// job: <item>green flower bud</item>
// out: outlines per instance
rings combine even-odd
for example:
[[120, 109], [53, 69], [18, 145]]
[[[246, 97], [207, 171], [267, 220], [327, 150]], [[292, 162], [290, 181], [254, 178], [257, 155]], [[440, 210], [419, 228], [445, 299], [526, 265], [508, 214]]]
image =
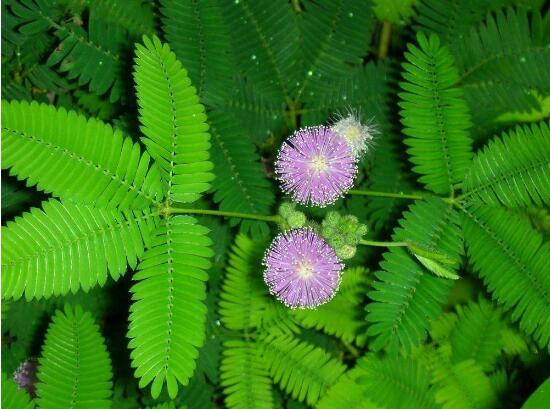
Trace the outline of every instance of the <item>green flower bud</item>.
[[343, 246], [336, 248], [335, 249], [336, 254], [340, 259], [344, 260], [352, 258], [356, 253], [356, 248], [355, 246], [347, 245], [343, 245]]
[[301, 212], [297, 211], [293, 211], [286, 219], [288, 224], [290, 228], [299, 228], [304, 226], [307, 220], [305, 214]]
[[286, 219], [287, 218], [291, 215], [291, 213], [295, 211], [295, 203], [285, 202], [280, 205], [279, 209], [279, 213], [282, 217]]

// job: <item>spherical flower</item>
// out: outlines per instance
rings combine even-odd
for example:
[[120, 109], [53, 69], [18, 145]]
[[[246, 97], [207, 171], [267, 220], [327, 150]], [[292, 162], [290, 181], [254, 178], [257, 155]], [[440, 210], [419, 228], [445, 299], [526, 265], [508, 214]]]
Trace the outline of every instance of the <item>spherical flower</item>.
[[37, 382], [37, 359], [31, 358], [22, 362], [15, 372], [13, 376], [14, 382], [18, 385], [19, 389], [26, 390], [31, 397], [35, 397], [35, 386]]
[[282, 190], [291, 195], [292, 199], [302, 204], [311, 204], [323, 206], [333, 203], [346, 191], [352, 186], [357, 170], [353, 154], [349, 145], [333, 131], [326, 127], [320, 127], [304, 128], [298, 131], [282, 144], [275, 166], [275, 172], [281, 184]]
[[344, 139], [351, 149], [356, 159], [358, 159], [366, 150], [373, 140], [376, 130], [375, 126], [371, 124], [371, 125], [362, 124], [359, 119], [355, 114], [351, 113], [349, 115], [338, 120], [332, 125], [331, 130]]
[[341, 273], [344, 266], [333, 250], [322, 237], [309, 228], [299, 228], [279, 235], [273, 240], [264, 257], [264, 279], [269, 288], [270, 292], [286, 305], [292, 308], [314, 308], [329, 301], [336, 293], [340, 283]]

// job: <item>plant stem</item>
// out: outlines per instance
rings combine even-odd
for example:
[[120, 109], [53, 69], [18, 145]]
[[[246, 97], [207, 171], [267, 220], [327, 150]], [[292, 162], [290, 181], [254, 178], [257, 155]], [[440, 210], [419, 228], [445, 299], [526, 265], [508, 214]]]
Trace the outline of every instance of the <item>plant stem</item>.
[[292, 0], [292, 4], [295, 11], [299, 13], [300, 12], [302, 11], [299, 0]]
[[245, 213], [238, 212], [234, 212], [215, 210], [204, 209], [182, 208], [177, 208], [169, 207], [164, 210], [164, 214], [197, 214], [218, 216], [225, 217], [234, 217], [238, 218], [262, 221], [278, 223], [281, 219], [279, 215], [261, 215]]
[[395, 193], [383, 192], [378, 191], [362, 190], [349, 190], [348, 193], [352, 195], [372, 196], [375, 197], [396, 198], [403, 199], [421, 200], [425, 198], [421, 195], [415, 194]]
[[387, 57], [390, 44], [391, 40], [391, 34], [392, 28], [391, 23], [384, 21], [382, 27], [382, 29], [380, 41], [378, 53], [379, 59], [383, 59]]
[[368, 246], [383, 247], [407, 247], [409, 243], [405, 242], [386, 242], [378, 241], [364, 240], [360, 240], [359, 244]]

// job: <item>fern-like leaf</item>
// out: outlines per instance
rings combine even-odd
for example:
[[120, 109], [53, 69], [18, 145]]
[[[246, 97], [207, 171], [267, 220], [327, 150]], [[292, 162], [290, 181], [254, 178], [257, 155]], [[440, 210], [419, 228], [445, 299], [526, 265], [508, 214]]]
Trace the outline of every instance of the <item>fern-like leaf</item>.
[[[375, 273], [377, 280], [372, 283], [373, 290], [368, 295], [374, 301], [367, 305], [367, 319], [371, 324], [368, 330], [368, 335], [376, 337], [369, 346], [376, 350], [386, 348], [396, 351], [402, 347], [405, 351], [409, 352], [424, 339], [429, 328], [429, 321], [438, 317], [441, 312], [441, 304], [446, 301], [450, 285], [448, 280], [435, 276], [418, 263], [414, 257], [401, 248], [393, 248], [385, 254], [381, 266], [384, 270]], [[418, 202], [412, 205], [392, 237], [396, 240], [407, 240], [429, 249], [437, 249], [457, 261], [462, 251], [462, 243], [459, 225], [459, 214], [441, 200], [433, 198], [423, 202]]]
[[375, 22], [370, 2], [352, 2], [343, 0], [304, 1], [305, 12], [299, 22], [301, 41], [302, 70], [294, 95], [294, 100], [300, 100], [303, 95], [322, 93], [327, 88], [327, 83], [337, 82], [343, 77], [347, 76], [353, 67], [358, 67], [362, 65], [363, 57], [367, 54], [369, 41]]
[[74, 308], [67, 305], [63, 312], [58, 311], [49, 327], [39, 362], [37, 392], [37, 401], [40, 408], [48, 409], [69, 408], [87, 408], [107, 409], [111, 407], [110, 398], [112, 394], [112, 374], [111, 363], [106, 349], [104, 340], [91, 315], [83, 311], [79, 305]]
[[550, 347], [550, 263], [550, 244], [543, 241], [542, 235], [531, 228], [530, 223], [499, 207], [484, 206], [477, 208], [463, 209], [463, 229], [469, 255], [475, 268], [488, 287], [495, 299], [507, 309], [512, 309], [512, 320], [518, 320], [521, 329], [535, 338], [542, 347]]
[[161, 7], [163, 27], [167, 39], [179, 60], [185, 62], [185, 67], [189, 72], [189, 76], [197, 88], [198, 93], [204, 103], [209, 103], [214, 99], [220, 99], [225, 100], [232, 90], [234, 70], [234, 62], [231, 55], [228, 51], [230, 47], [230, 40], [224, 22], [220, 5], [214, 0], [197, 1], [161, 0]]
[[461, 90], [455, 87], [459, 75], [447, 47], [441, 46], [438, 36], [432, 35], [428, 38], [421, 32], [416, 36], [420, 47], [409, 44], [409, 52], [405, 54], [407, 62], [403, 64], [404, 71], [403, 76], [405, 81], [399, 84], [405, 92], [399, 93], [402, 121], [405, 128], [403, 132], [409, 137], [404, 140], [410, 147], [411, 162], [415, 165], [414, 170], [422, 175], [419, 180], [426, 184], [427, 188], [437, 193], [447, 193], [453, 189], [453, 185], [461, 182], [469, 166], [472, 155], [470, 138], [467, 131], [471, 124], [469, 112]]
[[318, 409], [381, 409], [385, 406], [380, 406], [376, 404], [370, 399], [365, 396], [363, 386], [357, 382], [360, 377], [366, 375], [367, 373], [360, 363], [362, 361], [358, 361], [357, 365], [352, 369], [343, 374], [337, 382], [329, 388], [327, 392], [317, 403], [315, 407]]
[[309, 328], [322, 329], [325, 333], [336, 336], [347, 342], [355, 342], [359, 345], [364, 345], [365, 341], [364, 332], [364, 328], [365, 324], [361, 312], [361, 305], [368, 281], [367, 276], [367, 270], [363, 268], [350, 268], [344, 271], [339, 289], [337, 295], [328, 303], [319, 307], [314, 310], [296, 310], [292, 312], [294, 316], [302, 326]]
[[248, 78], [259, 92], [272, 98], [283, 99], [289, 97], [298, 80], [298, 75], [294, 62], [299, 59], [299, 49], [296, 39], [300, 36], [290, 3], [284, 0], [241, 0], [236, 2], [226, 1], [219, 2], [232, 42], [232, 49], [235, 60], [244, 76]]
[[186, 385], [194, 372], [199, 347], [203, 346], [205, 335], [206, 307], [204, 303], [206, 292], [207, 271], [211, 265], [209, 259], [212, 255], [211, 244], [207, 229], [199, 224], [191, 216], [175, 216], [165, 220], [155, 232], [150, 249], [145, 252], [133, 278], [136, 282], [131, 289], [133, 302], [130, 312], [129, 333], [132, 365], [136, 370], [135, 375], [140, 378], [140, 387], [144, 387], [152, 382], [152, 397], [158, 397], [165, 382], [171, 399], [177, 395], [178, 383]]
[[127, 264], [134, 267], [150, 241], [149, 234], [157, 222], [158, 216], [148, 211], [124, 211], [100, 209], [51, 200], [43, 204], [43, 210], [35, 208], [2, 228], [2, 298], [18, 298], [25, 294], [27, 299], [47, 297], [74, 292], [81, 288], [87, 291], [93, 286], [105, 284], [108, 274], [115, 280], [126, 272]]
[[463, 188], [465, 193], [463, 197], [470, 202], [480, 202], [492, 205], [502, 205], [510, 207], [549, 204], [550, 200], [550, 129], [548, 121], [528, 126], [518, 127], [508, 133], [504, 133], [502, 137], [492, 140], [481, 152], [477, 153], [470, 169], [465, 178]]
[[144, 208], [159, 203], [163, 196], [159, 172], [156, 166], [150, 167], [150, 156], [146, 153], [141, 154], [139, 146], [108, 125], [95, 119], [88, 119], [74, 112], [44, 104], [4, 101], [2, 105], [2, 168], [10, 168], [10, 173], [21, 179], [27, 179], [27, 185], [33, 186], [59, 197], [64, 200], [103, 207], [136, 208]]
[[322, 349], [301, 341], [289, 335], [282, 335], [263, 341], [263, 357], [271, 375], [275, 382], [279, 383], [280, 387], [296, 399], [307, 402], [308, 405], [313, 405], [325, 394], [327, 389], [346, 371], [346, 367], [339, 361], [331, 357], [327, 352]]
[[226, 407], [233, 409], [269, 409], [275, 407], [273, 400], [272, 384], [269, 374], [265, 368], [258, 349], [256, 345], [250, 341], [240, 340], [228, 340], [223, 345], [223, 357], [221, 365], [221, 384], [224, 390]]
[[368, 355], [363, 359], [358, 361], [357, 368], [362, 371], [357, 380], [363, 391], [365, 398], [383, 407], [404, 409], [429, 408], [436, 409], [433, 390], [430, 385], [430, 373], [421, 363], [408, 358], [380, 358], [373, 355]]
[[[219, 203], [220, 210], [256, 214], [269, 214], [274, 203], [274, 196], [270, 185], [259, 162], [260, 158], [251, 141], [244, 136], [242, 128], [238, 122], [233, 119], [231, 114], [214, 111], [209, 114], [213, 140], [212, 153], [212, 159], [215, 165], [216, 178], [213, 183], [214, 192], [214, 201]], [[249, 233], [254, 237], [260, 238], [269, 234], [269, 228], [266, 223], [254, 221], [241, 221], [241, 229], [242, 233]], [[233, 226], [241, 220], [231, 219]]]
[[501, 312], [493, 307], [490, 303], [483, 299], [476, 303], [470, 303], [464, 308], [457, 307], [458, 319], [455, 327], [450, 336], [453, 362], [458, 363], [472, 358], [483, 370], [488, 371], [492, 369], [500, 353], [501, 349], [502, 337], [505, 326], [501, 316]]
[[210, 138], [204, 110], [185, 70], [167, 44], [163, 45], [157, 37], [143, 37], [144, 46], [137, 44], [134, 76], [140, 111], [141, 130], [146, 137], [142, 139], [151, 155], [160, 166], [163, 178], [168, 185], [167, 199], [179, 202], [195, 202], [209, 187], [213, 176], [211, 172], [213, 166], [209, 159]]
[[510, 8], [505, 12], [500, 10], [494, 15], [489, 15], [486, 22], [456, 44], [455, 60], [460, 74], [459, 85], [463, 88], [466, 99], [471, 108], [473, 120], [477, 127], [476, 134], [482, 133], [499, 114], [512, 111], [526, 111], [534, 108], [541, 110], [537, 95], [544, 97], [550, 95], [550, 70], [541, 68], [550, 66], [550, 54], [547, 46], [550, 41], [550, 31], [545, 28], [548, 24], [538, 12], [528, 13], [523, 8], [515, 9]]
[[225, 327], [235, 330], [248, 330], [276, 325], [282, 328], [287, 328], [294, 332], [298, 330], [296, 326], [289, 318], [284, 307], [268, 294], [267, 288], [261, 277], [261, 262], [266, 242], [259, 242], [241, 234], [236, 237], [229, 259], [220, 297], [219, 312], [221, 320]]
[[8, 376], [2, 371], [1, 378], [1, 404], [3, 408], [10, 409], [31, 409], [35, 408], [35, 404], [31, 400], [29, 396], [25, 390], [20, 390], [13, 380], [8, 378]]
[[433, 369], [434, 379], [436, 391], [435, 398], [437, 403], [441, 405], [443, 409], [493, 409], [499, 407], [496, 394], [491, 385], [489, 378], [483, 372], [481, 367], [473, 360], [466, 360], [453, 365], [445, 361], [445, 358], [436, 359]]

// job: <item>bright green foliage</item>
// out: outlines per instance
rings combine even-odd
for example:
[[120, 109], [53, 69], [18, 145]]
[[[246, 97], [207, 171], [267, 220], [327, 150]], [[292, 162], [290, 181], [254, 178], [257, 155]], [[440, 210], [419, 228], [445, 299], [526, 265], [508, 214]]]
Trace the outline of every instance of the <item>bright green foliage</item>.
[[19, 298], [24, 294], [27, 299], [47, 297], [65, 294], [70, 291], [74, 293], [81, 288], [85, 291], [96, 285], [104, 285], [109, 274], [115, 280], [126, 272], [127, 264], [134, 268], [144, 251], [144, 247], [150, 243], [149, 232], [157, 222], [159, 216], [147, 211], [125, 211], [101, 209], [68, 203], [63, 204], [56, 200], [51, 200], [43, 204], [43, 210], [35, 208], [30, 212], [3, 227], [2, 254], [2, 298]]
[[[274, 203], [274, 197], [270, 183], [263, 174], [263, 170], [259, 163], [259, 156], [250, 141], [243, 134], [242, 127], [228, 114], [214, 111], [209, 115], [211, 126], [212, 139], [214, 143], [212, 149], [212, 159], [215, 165], [216, 178], [213, 182], [214, 194], [214, 202], [219, 203], [220, 210], [263, 214], [269, 213]], [[241, 221], [243, 233], [249, 232], [253, 237], [265, 237], [269, 230], [268, 226], [264, 223]], [[239, 221], [233, 219], [231, 224], [235, 224]]]
[[294, 86], [297, 79], [297, 73], [292, 64], [298, 58], [298, 44], [297, 40], [299, 33], [292, 11], [292, 7], [286, 0], [261, 0], [259, 1], [225, 1], [219, 2], [222, 14], [227, 26], [231, 28], [230, 35], [232, 39], [232, 55], [243, 75], [249, 78], [258, 92], [273, 97], [282, 99], [290, 94], [290, 89]]
[[137, 44], [136, 66], [134, 75], [138, 100], [140, 107], [140, 117], [141, 129], [145, 137], [143, 141], [151, 155], [160, 166], [164, 180], [168, 185], [167, 199], [171, 201], [190, 202], [197, 200], [204, 191], [208, 190], [213, 175], [210, 171], [213, 166], [209, 159], [208, 151], [210, 147], [208, 129], [204, 107], [200, 104], [195, 90], [180, 63], [167, 44], [163, 45], [157, 37], [150, 38], [144, 37], [144, 46]]
[[[374, 301], [367, 305], [367, 320], [370, 324], [367, 334], [375, 338], [370, 345], [375, 350], [386, 348], [395, 351], [402, 348], [409, 352], [422, 341], [426, 336], [430, 320], [437, 318], [441, 311], [441, 304], [446, 301], [450, 284], [449, 280], [435, 276], [418, 263], [412, 255], [402, 248], [391, 248], [384, 256], [381, 266], [383, 270], [375, 273], [377, 280], [372, 283], [373, 290], [367, 294]], [[449, 256], [457, 259], [462, 251], [462, 247], [457, 212], [437, 198], [413, 204], [400, 222], [401, 226], [392, 237], [397, 241], [405, 240], [422, 245], [427, 248], [437, 248]]]
[[550, 377], [533, 393], [521, 408], [522, 409], [538, 409], [542, 407], [547, 403], [550, 396]]
[[418, 0], [373, 0], [374, 5], [373, 10], [378, 19], [397, 24], [404, 20], [408, 19], [416, 13], [413, 8], [418, 2]]
[[184, 63], [202, 101], [208, 104], [211, 100], [219, 100], [231, 94], [233, 82], [233, 56], [226, 52], [230, 46], [229, 40], [223, 20], [221, 9], [217, 1], [209, 0], [198, 1], [162, 0], [161, 5], [163, 28], [166, 38], [180, 61]]
[[409, 62], [403, 64], [404, 71], [403, 75], [404, 81], [399, 84], [405, 92], [400, 93], [401, 121], [405, 127], [403, 131], [408, 137], [405, 142], [410, 148], [411, 162], [415, 165], [414, 170], [422, 175], [419, 180], [426, 184], [427, 188], [437, 193], [446, 193], [453, 190], [453, 185], [461, 181], [470, 163], [471, 155], [471, 141], [467, 132], [470, 125], [469, 111], [460, 88], [455, 87], [458, 80], [458, 74], [450, 54], [446, 47], [441, 46], [439, 38], [433, 34], [428, 38], [420, 32], [417, 37], [420, 48], [409, 43], [409, 52], [404, 54]]
[[471, 202], [480, 202], [492, 205], [501, 204], [508, 207], [535, 205], [539, 206], [550, 203], [550, 131], [548, 121], [529, 126], [518, 127], [508, 133], [504, 133], [502, 138], [496, 138], [489, 142], [483, 150], [476, 155], [464, 182], [464, 197]]
[[500, 353], [502, 340], [505, 328], [500, 311], [492, 307], [490, 303], [485, 300], [480, 299], [478, 303], [470, 303], [465, 308], [457, 307], [458, 320], [450, 336], [450, 341], [453, 354], [453, 362], [457, 363], [465, 360], [472, 359], [484, 370], [488, 371], [492, 369], [496, 360]]
[[364, 397], [383, 407], [406, 409], [427, 408], [436, 408], [433, 391], [430, 385], [430, 375], [427, 369], [420, 363], [407, 358], [380, 358], [374, 355], [367, 355], [364, 359], [358, 361], [357, 367], [363, 371], [357, 380], [364, 392]]
[[35, 406], [34, 402], [32, 402], [26, 391], [17, 389], [19, 388], [12, 379], [9, 379], [7, 375], [2, 371], [1, 378], [1, 404], [3, 408], [10, 409], [33, 409]]
[[312, 405], [325, 393], [327, 388], [331, 385], [345, 372], [346, 368], [341, 362], [333, 358], [326, 352], [319, 348], [290, 336], [284, 335], [263, 341], [263, 355], [271, 376], [280, 386], [284, 390], [294, 398]]
[[364, 40], [370, 38], [374, 23], [373, 15], [370, 2], [351, 2], [344, 0], [322, 0], [318, 1], [304, 1], [304, 6], [307, 11], [298, 22], [301, 37], [300, 50], [302, 56], [301, 77], [290, 77], [298, 80], [293, 94], [299, 99], [302, 95], [314, 98], [305, 98], [305, 106], [316, 105], [314, 101], [316, 95], [325, 93], [327, 81], [336, 81], [348, 76], [350, 66], [360, 67], [362, 60], [362, 56], [366, 54], [368, 49], [368, 41]]
[[261, 258], [268, 243], [255, 241], [244, 235], [238, 235], [232, 247], [224, 279], [219, 303], [221, 320], [227, 328], [235, 330], [247, 330], [281, 324], [281, 328], [296, 331], [295, 324], [289, 321], [284, 306], [274, 302], [272, 297], [268, 293], [266, 286], [262, 279], [262, 271]]
[[477, 0], [421, 0], [417, 8], [418, 13], [416, 20], [420, 25], [419, 29], [423, 31], [436, 34], [445, 42], [452, 46], [470, 32], [471, 28], [477, 26], [487, 15], [490, 12], [509, 5], [518, 4], [524, 7], [540, 8], [544, 0], [485, 0], [481, 1]]
[[193, 373], [199, 349], [204, 342], [206, 308], [204, 304], [206, 293], [207, 270], [211, 265], [209, 259], [212, 255], [211, 242], [207, 235], [208, 229], [198, 224], [195, 219], [189, 216], [176, 216], [166, 220], [155, 232], [150, 248], [144, 255], [133, 278], [136, 282], [131, 290], [134, 303], [131, 308], [128, 336], [131, 340], [129, 346], [132, 350], [132, 366], [136, 368], [136, 376], [140, 378], [140, 387], [144, 387], [152, 382], [152, 396], [158, 397], [165, 381], [170, 395], [174, 399], [178, 390], [178, 382], [185, 385]]
[[40, 408], [48, 409], [67, 408], [90, 408], [98, 409], [111, 407], [110, 400], [112, 393], [112, 373], [110, 360], [102, 337], [98, 327], [89, 313], [84, 312], [79, 305], [74, 308], [67, 305], [63, 311], [58, 311], [49, 327], [39, 362], [37, 393], [37, 402]]
[[338, 293], [331, 302], [323, 305], [314, 310], [297, 310], [293, 311], [293, 315], [300, 323], [303, 327], [310, 328], [321, 329], [327, 334], [336, 336], [347, 342], [355, 342], [359, 345], [365, 345], [364, 328], [365, 324], [361, 312], [361, 305], [365, 291], [370, 280], [367, 278], [368, 270], [359, 267], [357, 268], [350, 268], [344, 271]]
[[[53, 312], [62, 305], [77, 303], [95, 315], [107, 340], [79, 308], [56, 314], [45, 341], [38, 407], [77, 407], [129, 409], [230, 408], [342, 409], [443, 408], [517, 408], [546, 375], [550, 334], [549, 263], [550, 133], [548, 125], [550, 16], [544, 0], [2, 0], [2, 157], [4, 161], [2, 187], [2, 384], [4, 406], [35, 407], [10, 379], [18, 366], [37, 355]], [[271, 220], [287, 199], [278, 187], [273, 165], [282, 142], [298, 128], [326, 124], [352, 113], [377, 131], [358, 167], [356, 189], [327, 209], [288, 207], [277, 224], [234, 216], [236, 212]], [[322, 230], [345, 261], [341, 285], [334, 299], [314, 310], [290, 310], [270, 294], [263, 278], [262, 254], [278, 231], [305, 225]], [[345, 220], [370, 227], [364, 237], [344, 237]], [[113, 389], [105, 344], [113, 360]], [[85, 406], [81, 397], [101, 396]], [[86, 357], [83, 348], [103, 356]]]
[[492, 388], [489, 378], [483, 372], [481, 367], [472, 360], [466, 360], [453, 365], [448, 363], [443, 358], [434, 364], [434, 381], [436, 390], [435, 397], [436, 401], [444, 409], [489, 409], [499, 407], [495, 392]]
[[262, 326], [262, 320], [269, 303], [264, 284], [261, 280], [255, 278], [261, 275], [261, 258], [263, 254], [264, 246], [257, 246], [248, 236], [240, 235], [236, 238], [229, 257], [228, 266], [223, 284], [220, 303], [220, 314], [222, 321], [227, 328], [236, 330], [249, 329]]
[[475, 268], [497, 301], [503, 305], [505, 309], [512, 309], [512, 320], [518, 320], [521, 329], [534, 337], [542, 348], [550, 347], [550, 262], [550, 244], [543, 241], [542, 235], [532, 229], [528, 222], [501, 208], [482, 206], [484, 207], [463, 209], [463, 227], [469, 255]]
[[341, 376], [336, 383], [329, 388], [327, 392], [317, 403], [315, 407], [318, 409], [348, 409], [352, 408], [356, 409], [380, 409], [384, 406], [378, 406], [370, 399], [364, 395], [363, 385], [358, 384], [358, 378], [368, 374], [360, 360], [354, 368], [348, 371]]
[[463, 40], [458, 42], [454, 54], [457, 66], [460, 73], [460, 84], [464, 90], [466, 99], [471, 107], [474, 123], [479, 127], [486, 126], [500, 114], [511, 111], [524, 111], [534, 108], [540, 111], [540, 103], [537, 99], [537, 95], [544, 97], [550, 95], [550, 70], [546, 69], [550, 64], [550, 55], [547, 47], [550, 40], [550, 30], [548, 30], [548, 20], [544, 21], [539, 12], [528, 13], [523, 9], [511, 9], [501, 10], [488, 17], [485, 23], [480, 25], [477, 30], [472, 30]]
[[110, 91], [110, 99], [114, 101], [118, 100], [122, 91], [122, 84], [120, 79], [121, 71], [120, 51], [125, 39], [125, 34], [123, 29], [117, 25], [111, 24], [103, 19], [102, 15], [104, 11], [92, 6], [89, 13], [88, 33], [77, 24], [58, 24], [50, 20], [48, 21], [56, 31], [56, 35], [60, 41], [59, 45], [50, 56], [47, 62], [48, 67], [56, 67], [60, 73], [67, 73], [69, 79], [77, 78], [80, 85], [89, 84], [89, 90], [100, 95]]
[[150, 156], [146, 153], [141, 154], [139, 146], [103, 122], [93, 119], [87, 120], [84, 116], [49, 105], [23, 102], [2, 102], [2, 166], [20, 179], [26, 179], [29, 186], [37, 185], [38, 189], [54, 194], [64, 200], [103, 207], [136, 208], [143, 208], [160, 202], [163, 195], [157, 166], [150, 166]]
[[224, 389], [226, 407], [233, 409], [269, 409], [274, 408], [271, 380], [269, 374], [265, 368], [258, 350], [255, 344], [249, 341], [239, 340], [232, 340], [224, 342], [224, 355], [221, 364], [221, 384]]

